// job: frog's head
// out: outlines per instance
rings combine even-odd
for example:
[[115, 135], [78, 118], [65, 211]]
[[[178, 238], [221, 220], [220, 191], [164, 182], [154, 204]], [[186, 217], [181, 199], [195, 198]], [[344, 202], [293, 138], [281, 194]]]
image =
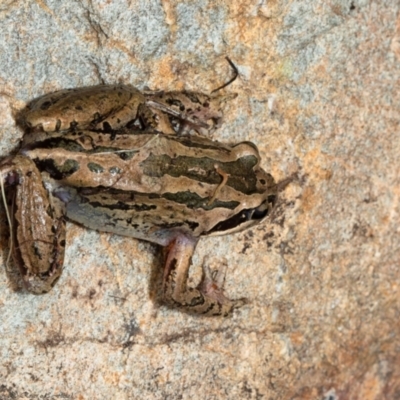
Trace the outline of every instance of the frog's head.
[[275, 203], [277, 198], [276, 194], [272, 194], [258, 206], [254, 208], [243, 209], [239, 212], [231, 217], [225, 220], [220, 222], [211, 229], [211, 230], [206, 233], [213, 236], [224, 235], [239, 232], [249, 228], [259, 223], [269, 215]]
[[217, 223], [207, 234], [212, 236], [223, 235], [239, 232], [251, 227], [259, 223], [269, 215], [276, 204], [278, 191], [277, 186], [272, 176], [261, 169], [255, 170], [257, 192], [249, 195], [247, 200], [242, 202], [235, 210], [234, 214], [228, 218]]

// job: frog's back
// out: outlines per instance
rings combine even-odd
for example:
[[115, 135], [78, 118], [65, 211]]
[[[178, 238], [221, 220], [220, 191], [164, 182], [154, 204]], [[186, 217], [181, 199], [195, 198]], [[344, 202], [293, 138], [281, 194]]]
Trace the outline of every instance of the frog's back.
[[207, 234], [222, 234], [230, 232], [245, 220], [251, 219], [253, 210], [268, 202], [268, 196], [272, 196], [275, 186], [271, 176], [260, 169], [258, 151], [253, 144], [246, 141], [232, 147], [200, 137], [167, 135], [125, 129], [111, 134], [88, 131], [71, 132], [66, 134], [56, 134], [23, 151], [33, 159], [41, 172], [53, 180], [59, 196], [67, 205], [68, 217], [90, 228], [109, 231], [162, 244], [176, 232], [186, 233], [196, 237]]

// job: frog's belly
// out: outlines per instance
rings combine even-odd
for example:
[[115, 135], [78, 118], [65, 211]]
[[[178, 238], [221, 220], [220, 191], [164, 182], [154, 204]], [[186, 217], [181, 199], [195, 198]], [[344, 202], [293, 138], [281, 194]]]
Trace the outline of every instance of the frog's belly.
[[113, 233], [120, 235], [127, 236], [152, 242], [164, 246], [168, 245], [176, 236], [178, 232], [173, 233], [170, 229], [161, 229], [158, 227], [150, 227], [132, 220], [131, 215], [123, 212], [117, 214], [106, 211], [99, 208], [94, 208], [87, 204], [80, 204], [74, 201], [69, 201], [66, 206], [66, 214], [69, 220], [79, 223], [91, 229]]
[[[55, 196], [62, 200], [65, 204], [67, 218], [91, 229], [114, 233], [120, 235], [132, 237], [152, 242], [163, 246], [167, 245], [177, 237], [183, 234], [189, 237], [195, 238], [201, 235], [203, 228], [197, 220], [186, 215], [156, 201], [150, 204], [124, 199], [115, 195], [100, 191], [95, 194], [79, 193], [75, 188], [63, 187], [53, 192]], [[132, 194], [125, 194], [128, 198]]]

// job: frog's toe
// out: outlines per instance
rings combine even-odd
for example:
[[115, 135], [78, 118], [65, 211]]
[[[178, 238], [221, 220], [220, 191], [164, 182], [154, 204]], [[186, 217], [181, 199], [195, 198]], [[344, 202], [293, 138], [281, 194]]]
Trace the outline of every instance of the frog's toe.
[[215, 314], [229, 315], [233, 309], [242, 307], [243, 305], [248, 304], [248, 300], [245, 298], [236, 299], [232, 300], [225, 296], [223, 287], [224, 285], [227, 267], [226, 265], [216, 271], [212, 272], [208, 266], [204, 265], [203, 268], [203, 275], [202, 280], [197, 288], [206, 298], [210, 299], [212, 304], [217, 305], [218, 312]]

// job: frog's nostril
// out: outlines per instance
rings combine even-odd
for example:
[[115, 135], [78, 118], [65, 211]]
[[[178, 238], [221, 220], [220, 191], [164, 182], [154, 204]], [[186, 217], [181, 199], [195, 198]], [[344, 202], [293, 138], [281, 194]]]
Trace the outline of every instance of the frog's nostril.
[[47, 110], [52, 105], [51, 101], [47, 101], [43, 103], [40, 107], [41, 110]]

